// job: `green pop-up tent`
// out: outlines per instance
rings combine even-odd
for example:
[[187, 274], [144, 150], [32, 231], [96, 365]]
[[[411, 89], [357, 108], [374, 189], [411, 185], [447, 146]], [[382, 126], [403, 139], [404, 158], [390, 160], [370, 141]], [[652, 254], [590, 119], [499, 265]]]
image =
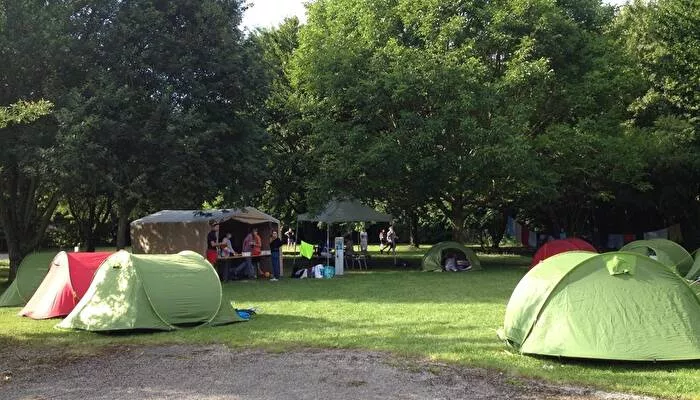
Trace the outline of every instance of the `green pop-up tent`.
[[222, 288], [217, 274], [211, 264], [203, 256], [191, 251], [184, 251], [177, 254], [161, 255], [135, 255], [122, 250], [107, 258], [96, 272], [89, 289], [73, 310], [57, 327], [95, 331], [107, 331], [137, 329], [172, 330], [183, 327], [224, 324], [243, 320], [222, 297]]
[[52, 261], [58, 252], [34, 252], [24, 257], [17, 270], [17, 274], [15, 279], [0, 297], [0, 307], [15, 307], [24, 306], [34, 294], [46, 276], [50, 268]]
[[613, 252], [601, 254], [586, 252], [566, 252], [551, 257], [529, 271], [516, 287], [507, 305], [504, 326], [498, 335], [522, 353], [579, 358], [640, 361], [700, 359], [700, 299], [695, 295], [686, 281], [669, 268], [646, 256], [630, 252]]
[[693, 259], [690, 253], [677, 243], [666, 239], [650, 239], [646, 240], [639, 240], [631, 242], [622, 247], [619, 251], [626, 251], [638, 253], [647, 256], [651, 249], [655, 255], [656, 260], [677, 272], [679, 275], [684, 276], [689, 272], [693, 264]]
[[423, 271], [437, 271], [442, 270], [442, 256], [443, 252], [461, 252], [470, 263], [472, 267], [472, 270], [478, 270], [482, 268], [479, 260], [474, 251], [457, 242], [451, 241], [447, 241], [445, 242], [441, 242], [434, 245], [424, 254], [421, 265]]

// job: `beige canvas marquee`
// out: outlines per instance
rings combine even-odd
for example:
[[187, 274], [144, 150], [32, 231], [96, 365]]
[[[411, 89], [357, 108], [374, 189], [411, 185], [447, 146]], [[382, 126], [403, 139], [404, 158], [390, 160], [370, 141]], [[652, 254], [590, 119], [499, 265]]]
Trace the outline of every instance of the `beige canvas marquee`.
[[232, 242], [234, 249], [240, 252], [240, 247], [245, 237], [252, 227], [256, 227], [262, 240], [262, 249], [269, 249], [269, 238], [273, 230], [279, 231], [279, 220], [252, 207], [247, 207], [240, 209], [202, 210], [163, 210], [139, 219], [132, 222], [130, 228], [131, 234], [132, 252], [136, 254], [175, 254], [181, 251], [190, 250], [205, 256], [207, 247], [206, 241], [210, 228], [210, 221], [217, 221], [220, 225], [220, 234], [232, 233]]

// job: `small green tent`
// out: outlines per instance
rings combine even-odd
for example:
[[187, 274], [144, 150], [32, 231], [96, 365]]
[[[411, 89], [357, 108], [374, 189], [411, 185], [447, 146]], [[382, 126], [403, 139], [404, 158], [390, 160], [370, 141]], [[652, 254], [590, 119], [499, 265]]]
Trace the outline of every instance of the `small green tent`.
[[473, 270], [478, 270], [482, 268], [479, 260], [474, 251], [457, 242], [451, 241], [447, 241], [438, 243], [431, 247], [424, 255], [422, 261], [422, 271], [437, 271], [442, 270], [442, 266], [443, 252], [458, 251], [464, 254], [464, 255], [471, 265]]
[[630, 252], [614, 252], [599, 254], [584, 252], [567, 252], [553, 256], [529, 271], [516, 287], [507, 305], [504, 326], [498, 335], [523, 353], [565, 357], [639, 361], [700, 359], [700, 299], [695, 295], [686, 281], [669, 268], [646, 256]]
[[651, 239], [647, 240], [639, 240], [631, 242], [622, 247], [619, 251], [628, 251], [638, 253], [646, 256], [651, 249], [656, 255], [656, 260], [677, 272], [679, 275], [684, 276], [689, 272], [693, 264], [693, 258], [682, 246], [672, 241], [665, 239]]
[[222, 288], [214, 268], [199, 254], [189, 251], [166, 255], [137, 255], [120, 250], [106, 259], [97, 271], [87, 292], [73, 310], [57, 327], [95, 331], [106, 331], [136, 329], [173, 330], [182, 327], [224, 324], [243, 320], [222, 297]]
[[24, 306], [34, 294], [46, 276], [50, 268], [52, 261], [58, 252], [35, 252], [25, 256], [18, 268], [15, 279], [0, 297], [0, 307], [15, 307]]

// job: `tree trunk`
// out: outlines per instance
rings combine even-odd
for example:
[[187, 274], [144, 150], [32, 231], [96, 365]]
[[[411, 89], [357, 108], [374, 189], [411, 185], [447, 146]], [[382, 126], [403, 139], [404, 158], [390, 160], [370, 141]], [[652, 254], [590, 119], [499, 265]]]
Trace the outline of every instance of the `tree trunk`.
[[418, 233], [418, 213], [412, 210], [409, 214], [410, 238], [410, 244], [415, 247], [418, 248], [420, 243]]
[[12, 240], [12, 242], [8, 236], [7, 242], [8, 248], [8, 255], [10, 263], [10, 267], [9, 271], [8, 282], [13, 282], [17, 275], [17, 271], [20, 264], [22, 260], [25, 255], [21, 253], [19, 244], [16, 240]]
[[464, 228], [464, 223], [465, 219], [461, 210], [459, 211], [453, 211], [450, 221], [452, 225], [452, 239], [459, 243], [465, 243], [467, 239], [466, 236], [466, 232]]
[[132, 201], [120, 200], [117, 205], [118, 211], [118, 224], [116, 246], [118, 250], [125, 249], [127, 242], [127, 235], [129, 235], [129, 218], [134, 206]]
[[500, 242], [503, 238], [507, 222], [507, 211], [502, 209], [497, 215], [492, 222], [489, 232], [492, 243], [492, 249], [495, 251], [499, 251], [500, 247]]
[[94, 232], [90, 231], [83, 239], [85, 242], [85, 251], [90, 252], [95, 252], [96, 248], [96, 243], [95, 236]]
[[[80, 238], [87, 252], [94, 252], [98, 243], [98, 237], [97, 232], [107, 224], [111, 215], [112, 207], [112, 201], [100, 195], [94, 194], [82, 195], [73, 194], [73, 200], [69, 200], [68, 204], [70, 212], [77, 223], [79, 230]], [[90, 198], [85, 201], [82, 199], [86, 197]]]
[[452, 228], [452, 240], [461, 243], [466, 243], [466, 233], [464, 227], [465, 217], [461, 199], [453, 197], [443, 198], [441, 202], [438, 206], [445, 216], [447, 217]]
[[7, 168], [2, 177], [2, 195], [0, 195], [0, 223], [5, 231], [8, 248], [8, 254], [10, 261], [9, 282], [13, 281], [16, 277], [18, 268], [23, 258], [38, 246], [47, 228], [51, 218], [58, 204], [59, 196], [49, 191], [44, 192], [40, 187], [40, 178], [33, 176], [26, 176], [21, 174], [18, 168]]
[[555, 213], [553, 209], [550, 208], [548, 211], [550, 221], [550, 225], [551, 231], [550, 233], [553, 237], [558, 239], [560, 237], [561, 225], [559, 219]]

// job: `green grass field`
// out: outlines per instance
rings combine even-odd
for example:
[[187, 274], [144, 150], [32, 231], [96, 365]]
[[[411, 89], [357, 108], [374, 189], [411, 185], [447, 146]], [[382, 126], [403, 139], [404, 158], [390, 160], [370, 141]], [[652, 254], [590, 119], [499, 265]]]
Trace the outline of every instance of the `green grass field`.
[[[252, 321], [225, 326], [168, 332], [112, 335], [62, 331], [52, 328], [58, 321], [36, 321], [15, 316], [19, 308], [0, 309], [0, 346], [62, 347], [68, 356], [72, 353], [88, 354], [108, 345], [182, 343], [197, 344], [223, 343], [232, 347], [259, 348], [280, 352], [300, 348], [350, 348], [386, 351], [401, 355], [444, 361], [457, 364], [497, 369], [510, 376], [539, 378], [558, 383], [591, 385], [602, 389], [675, 398], [700, 399], [700, 362], [670, 363], [630, 363], [539, 358], [519, 355], [499, 341], [494, 331], [502, 325], [506, 304], [514, 287], [527, 270], [528, 258], [519, 256], [496, 256], [480, 255], [485, 270], [456, 274], [421, 272], [416, 270], [422, 252], [405, 249], [399, 253], [399, 260], [408, 262], [407, 268], [393, 268], [393, 257], [373, 255], [369, 271], [350, 270], [345, 276], [327, 280], [294, 280], [286, 278], [279, 282], [255, 281], [229, 283], [224, 285], [224, 294], [237, 308], [257, 307], [261, 311]], [[286, 258], [285, 265], [289, 268], [291, 260]]]

